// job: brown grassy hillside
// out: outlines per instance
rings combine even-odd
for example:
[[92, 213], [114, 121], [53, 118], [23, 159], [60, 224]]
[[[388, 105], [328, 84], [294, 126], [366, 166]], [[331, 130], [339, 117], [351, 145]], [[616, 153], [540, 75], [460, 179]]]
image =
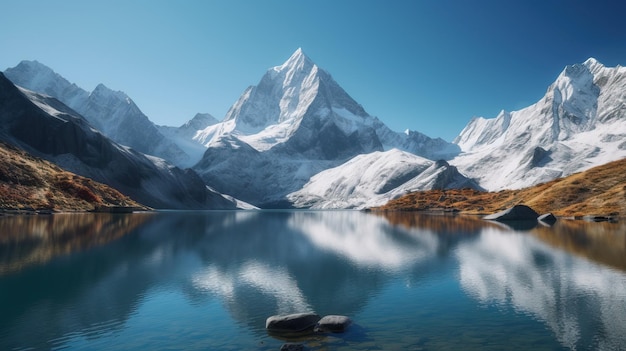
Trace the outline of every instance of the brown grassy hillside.
[[66, 171], [51, 163], [41, 159], [33, 157], [24, 151], [0, 142], [0, 210], [41, 210], [64, 211], [86, 211], [102, 206], [109, 207], [118, 206], [144, 208], [142, 205], [108, 186]]
[[528, 205], [540, 213], [551, 212], [559, 216], [578, 216], [591, 214], [598, 215], [626, 215], [626, 158], [590, 169], [586, 171], [521, 190], [508, 190], [497, 192], [482, 192], [469, 189], [451, 190], [436, 190], [417, 192], [405, 195], [373, 210], [413, 210], [456, 209], [469, 214], [483, 214], [496, 212], [518, 204]]

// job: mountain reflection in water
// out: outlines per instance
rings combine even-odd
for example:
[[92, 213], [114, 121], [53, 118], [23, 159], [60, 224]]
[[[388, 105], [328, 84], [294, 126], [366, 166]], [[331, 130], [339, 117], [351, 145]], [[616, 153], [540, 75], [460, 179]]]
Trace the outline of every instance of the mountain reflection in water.
[[[459, 246], [456, 252], [460, 267], [460, 281], [463, 288], [482, 303], [495, 303], [501, 305], [512, 305], [517, 309], [531, 314], [546, 323], [555, 334], [560, 343], [569, 348], [618, 350], [626, 346], [626, 279], [623, 273], [626, 269], [626, 226], [621, 223], [597, 223], [581, 221], [559, 220], [552, 228], [539, 225], [528, 231], [509, 231], [502, 226], [471, 217], [461, 217], [457, 220], [436, 221], [432, 215], [429, 219], [397, 213], [384, 214], [393, 222], [407, 224], [407, 217], [412, 218], [415, 222], [408, 225], [418, 228], [437, 226], [460, 226], [451, 231], [473, 231], [476, 225], [480, 227], [480, 239]], [[562, 250], [583, 257], [590, 261], [577, 260]], [[590, 262], [611, 266], [620, 270], [606, 269]]]
[[144, 213], [132, 215], [104, 213], [66, 213], [51, 215], [34, 215], [0, 216], [0, 276], [11, 272], [18, 271], [30, 265], [41, 264], [57, 256], [71, 253], [110, 242], [127, 234], [150, 219], [152, 213]]
[[[494, 305], [524, 313], [550, 328], [554, 344], [577, 349], [601, 348], [614, 349], [626, 344], [626, 277], [618, 257], [624, 253], [624, 238], [613, 227], [573, 229], [572, 223], [520, 233], [471, 217], [420, 216], [413, 213], [367, 214], [354, 211], [220, 211], [212, 212], [175, 212], [123, 215], [85, 215], [0, 219], [0, 227], [13, 235], [0, 237], [0, 349], [26, 348], [153, 349], [183, 348], [190, 349], [278, 349], [281, 342], [268, 336], [264, 328], [265, 318], [272, 314], [314, 311], [320, 314], [343, 314], [353, 317], [365, 335], [318, 340], [319, 348], [346, 349], [384, 348], [392, 343], [402, 349], [418, 344], [426, 348], [503, 349], [511, 342], [530, 342], [522, 330], [493, 332], [493, 323], [481, 327], [482, 320], [501, 321], [503, 314], [474, 306]], [[593, 257], [606, 248], [611, 250], [609, 263]], [[461, 329], [457, 336], [450, 337], [449, 328]], [[446, 288], [423, 296], [441, 284]], [[544, 328], [530, 328], [535, 333], [547, 333]], [[454, 301], [460, 312], [449, 306]], [[468, 323], [449, 325], [468, 319]]]

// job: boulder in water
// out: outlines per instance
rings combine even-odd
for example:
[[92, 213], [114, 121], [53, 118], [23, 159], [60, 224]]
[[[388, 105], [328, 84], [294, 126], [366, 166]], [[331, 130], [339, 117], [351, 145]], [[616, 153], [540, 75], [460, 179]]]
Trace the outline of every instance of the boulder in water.
[[504, 221], [527, 221], [529, 220], [536, 221], [539, 216], [538, 213], [528, 206], [524, 205], [515, 205], [515, 206], [499, 212], [484, 217], [482, 218], [487, 220]]
[[328, 315], [320, 319], [315, 328], [315, 332], [324, 332], [339, 333], [344, 332], [351, 323], [351, 319], [347, 316], [335, 315]]
[[299, 333], [308, 331], [313, 329], [321, 318], [320, 316], [314, 313], [296, 313], [298, 314], [282, 315], [274, 315], [266, 319], [266, 329], [271, 333]]

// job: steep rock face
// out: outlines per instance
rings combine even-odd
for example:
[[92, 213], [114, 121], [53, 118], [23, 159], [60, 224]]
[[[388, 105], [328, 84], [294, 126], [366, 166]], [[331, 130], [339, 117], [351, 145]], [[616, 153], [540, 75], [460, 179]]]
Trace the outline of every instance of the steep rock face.
[[162, 159], [146, 156], [138, 152], [115, 143], [90, 126], [88, 122], [74, 111], [54, 98], [18, 88], [0, 73], [0, 138], [4, 141], [17, 145], [70, 171], [109, 185], [143, 204], [156, 208], [195, 208], [199, 209], [220, 208], [235, 208], [234, 203], [209, 190], [197, 174], [190, 170], [182, 170], [169, 164]]
[[71, 83], [48, 67], [36, 61], [22, 61], [16, 67], [7, 69], [4, 74], [15, 84], [30, 90], [54, 97], [82, 115], [96, 128], [101, 131], [108, 137], [121, 144], [129, 146], [141, 152], [170, 160], [178, 164], [187, 161], [189, 157], [185, 152], [174, 143], [162, 135], [154, 124], [148, 119], [128, 96], [122, 92], [112, 90], [100, 84], [90, 93]]
[[337, 166], [358, 155], [396, 148], [427, 157], [449, 158], [460, 152], [458, 146], [439, 139], [433, 139], [417, 132], [398, 133], [392, 131], [376, 118], [371, 116], [335, 82], [331, 75], [314, 64], [299, 48], [284, 64], [269, 69], [256, 86], [249, 87], [229, 110], [223, 122], [212, 125], [195, 134], [194, 139], [208, 148], [202, 160], [193, 167], [205, 180], [221, 192], [230, 194], [254, 204], [285, 203], [287, 194], [298, 190], [314, 175], [323, 170]]
[[502, 112], [494, 119], [474, 118], [454, 141], [464, 152], [449, 162], [466, 174], [475, 179], [487, 190], [514, 189], [525, 187], [584, 170], [626, 156], [623, 142], [626, 132], [626, 69], [622, 67], [608, 68], [591, 58], [581, 64], [567, 66], [550, 86], [542, 100], [520, 111]]

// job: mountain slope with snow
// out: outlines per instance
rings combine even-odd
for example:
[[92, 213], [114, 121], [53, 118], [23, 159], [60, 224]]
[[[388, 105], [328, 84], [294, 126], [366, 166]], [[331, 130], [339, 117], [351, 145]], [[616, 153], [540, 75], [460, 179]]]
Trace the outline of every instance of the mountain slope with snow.
[[389, 150], [395, 148], [428, 158], [449, 159], [460, 152], [458, 146], [439, 139], [433, 139], [414, 131], [403, 133], [392, 131], [376, 118], [368, 114], [361, 105], [351, 98], [327, 72], [320, 68], [298, 48], [284, 64], [269, 69], [256, 86], [249, 87], [233, 105], [222, 122], [210, 126], [196, 133], [194, 139], [207, 147], [205, 154], [194, 168], [204, 179], [222, 193], [227, 193], [257, 205], [289, 205], [287, 194], [297, 191], [314, 175], [326, 169], [338, 166], [358, 155]]
[[189, 166], [189, 156], [173, 142], [166, 138], [148, 118], [126, 94], [120, 91], [114, 91], [100, 84], [90, 93], [71, 83], [48, 67], [36, 61], [22, 61], [15, 67], [7, 69], [4, 73], [13, 83], [24, 88], [54, 97], [82, 115], [97, 129], [116, 142], [131, 147], [140, 152], [167, 159], [175, 163]]
[[463, 152], [450, 162], [465, 174], [478, 181], [480, 185], [489, 190], [514, 189], [522, 188], [588, 169], [595, 166], [626, 157], [626, 67], [606, 67], [591, 57], [583, 63], [567, 66], [548, 89], [544, 97], [536, 103], [522, 110], [510, 112], [503, 111], [494, 119], [474, 118], [454, 141]]
[[49, 96], [36, 93], [16, 86], [0, 72], [0, 140], [19, 147], [36, 156], [52, 162], [69, 171], [111, 186], [141, 203], [156, 208], [201, 209], [224, 208], [236, 208], [236, 202], [210, 190], [196, 173], [189, 169], [183, 170], [170, 164], [162, 159], [142, 154], [132, 149], [113, 142], [91, 126], [86, 119], [56, 99]]
[[410, 192], [421, 190], [460, 188], [479, 188], [477, 184], [462, 175], [445, 161], [433, 161], [396, 149], [383, 152], [376, 152], [357, 156], [342, 165], [321, 172], [312, 177], [308, 183], [301, 189], [286, 196], [296, 207], [319, 208], [363, 208], [383, 205], [390, 200]]

